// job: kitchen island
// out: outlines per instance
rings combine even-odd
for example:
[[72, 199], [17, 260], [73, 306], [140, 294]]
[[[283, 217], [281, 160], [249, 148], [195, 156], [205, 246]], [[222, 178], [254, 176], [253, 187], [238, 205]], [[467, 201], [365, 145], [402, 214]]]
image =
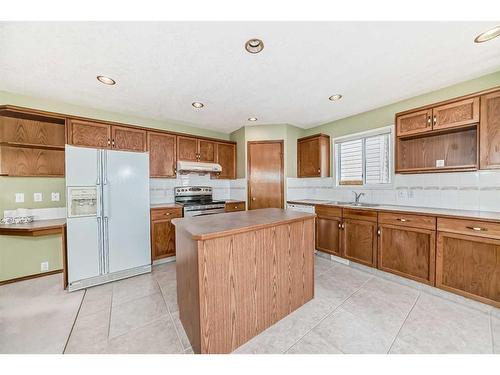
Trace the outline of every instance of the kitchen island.
[[314, 290], [314, 214], [290, 211], [274, 208], [177, 219], [172, 220], [176, 230], [177, 292], [180, 318], [195, 353], [229, 353], [313, 298]]

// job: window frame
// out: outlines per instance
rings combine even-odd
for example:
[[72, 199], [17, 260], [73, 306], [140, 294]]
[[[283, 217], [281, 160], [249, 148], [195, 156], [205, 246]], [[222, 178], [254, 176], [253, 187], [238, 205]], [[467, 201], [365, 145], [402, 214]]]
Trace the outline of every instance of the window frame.
[[[386, 189], [394, 186], [394, 149], [395, 145], [394, 134], [394, 125], [390, 125], [371, 130], [354, 133], [332, 139], [332, 145], [334, 152], [334, 183], [337, 188], [353, 189], [354, 188]], [[387, 183], [366, 184], [366, 163], [365, 154], [366, 138], [368, 138], [384, 134], [388, 134], [389, 138], [389, 182]], [[362, 152], [362, 169], [363, 179], [362, 184], [340, 184], [340, 143], [356, 140], [359, 139], [363, 139]]]

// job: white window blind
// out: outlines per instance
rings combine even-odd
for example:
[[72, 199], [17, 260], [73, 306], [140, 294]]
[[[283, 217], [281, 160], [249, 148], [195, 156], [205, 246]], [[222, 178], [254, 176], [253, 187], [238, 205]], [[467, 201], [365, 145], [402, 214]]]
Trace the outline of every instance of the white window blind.
[[337, 176], [339, 185], [358, 185], [381, 184], [390, 183], [390, 133], [378, 134], [380, 135], [362, 137], [342, 142], [336, 143], [337, 149]]
[[356, 140], [344, 142], [339, 145], [340, 169], [340, 179], [339, 183], [343, 185], [361, 185], [363, 182], [363, 139], [358, 139]]

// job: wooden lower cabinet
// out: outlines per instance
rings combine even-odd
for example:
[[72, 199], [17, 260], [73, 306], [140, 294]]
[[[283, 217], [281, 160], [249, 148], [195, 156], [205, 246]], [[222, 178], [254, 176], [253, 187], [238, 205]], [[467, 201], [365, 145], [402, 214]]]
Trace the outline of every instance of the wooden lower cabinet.
[[489, 238], [471, 235], [445, 232], [438, 232], [436, 263], [436, 286], [442, 289], [495, 306], [500, 308], [500, 239]]
[[375, 222], [354, 219], [344, 218], [342, 225], [341, 246], [342, 252], [342, 256], [350, 260], [372, 267], [377, 267], [377, 223]]
[[316, 206], [315, 210], [316, 214], [315, 235], [316, 233], [316, 249], [337, 256], [341, 256], [341, 244], [340, 237], [341, 239], [342, 210], [339, 208], [328, 206]]
[[175, 255], [175, 228], [171, 222], [172, 219], [182, 217], [182, 208], [177, 208], [155, 209], [151, 210], [151, 251], [152, 261], [157, 260]]
[[435, 272], [435, 231], [433, 230], [386, 224], [379, 225], [378, 254], [378, 267], [379, 269], [434, 286]]

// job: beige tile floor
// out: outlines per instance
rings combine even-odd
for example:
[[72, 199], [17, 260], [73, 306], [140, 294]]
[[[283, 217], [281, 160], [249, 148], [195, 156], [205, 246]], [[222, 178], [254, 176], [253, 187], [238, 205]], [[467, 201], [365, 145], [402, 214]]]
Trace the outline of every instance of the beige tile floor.
[[[362, 267], [342, 265], [317, 256], [315, 262], [315, 298], [299, 309], [236, 350], [236, 353], [500, 353], [500, 310], [387, 274]], [[175, 262], [154, 267], [152, 273], [77, 292], [69, 293], [61, 290], [60, 274], [0, 287], [0, 353], [193, 353], [180, 321], [176, 297]]]

